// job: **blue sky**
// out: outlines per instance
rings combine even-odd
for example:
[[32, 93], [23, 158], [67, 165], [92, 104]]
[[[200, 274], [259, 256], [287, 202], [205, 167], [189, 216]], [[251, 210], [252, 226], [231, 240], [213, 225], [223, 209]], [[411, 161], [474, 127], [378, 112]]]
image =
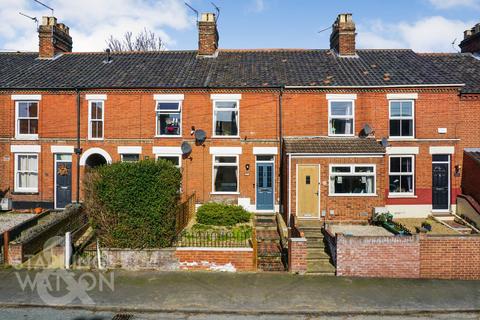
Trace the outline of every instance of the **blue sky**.
[[[442, 52], [454, 50], [451, 44], [453, 40], [461, 41], [463, 31], [480, 21], [480, 0], [296, 0], [212, 0], [222, 9], [219, 20], [220, 48], [328, 48], [330, 29], [319, 34], [318, 30], [330, 27], [339, 12], [353, 12], [358, 34], [358, 46], [364, 48], [410, 48], [422, 52], [433, 51]], [[43, 0], [55, 9], [55, 16], [70, 27], [74, 42], [74, 51], [98, 51], [105, 48], [105, 40], [111, 34], [118, 36], [129, 30], [137, 32], [146, 27], [161, 35], [169, 49], [197, 49], [197, 34], [194, 14], [179, 0]], [[30, 51], [36, 51], [38, 42], [33, 23], [17, 13], [21, 11], [38, 18], [50, 13], [32, 0], [0, 0], [0, 17], [4, 27], [0, 28], [0, 49]], [[201, 12], [214, 10], [209, 0], [189, 0], [190, 4]]]

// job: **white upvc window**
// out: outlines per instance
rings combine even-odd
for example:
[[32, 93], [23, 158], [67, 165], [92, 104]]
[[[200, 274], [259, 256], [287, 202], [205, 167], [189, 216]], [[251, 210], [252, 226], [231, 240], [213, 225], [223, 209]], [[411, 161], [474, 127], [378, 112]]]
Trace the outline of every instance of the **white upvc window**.
[[14, 188], [15, 192], [23, 192], [34, 193], [38, 192], [38, 154], [30, 153], [15, 153], [15, 183]]
[[239, 100], [214, 100], [213, 103], [213, 137], [239, 137]]
[[156, 100], [156, 137], [178, 137], [182, 135], [182, 127], [181, 123], [182, 117], [182, 101], [169, 101], [171, 100], [164, 101]]
[[138, 162], [140, 159], [140, 154], [128, 153], [129, 154], [125, 153], [127, 154], [121, 154], [121, 161], [124, 162]]
[[104, 100], [89, 100], [88, 124], [88, 136], [89, 140], [103, 140], [104, 136], [104, 115], [105, 111], [104, 104]]
[[329, 108], [328, 112], [329, 118], [329, 136], [353, 136], [355, 131], [355, 123], [354, 119], [355, 111], [355, 100], [329, 100], [328, 102]]
[[38, 130], [39, 101], [16, 101], [15, 104], [16, 126], [16, 138], [21, 139], [38, 139]]
[[414, 100], [389, 100], [389, 136], [392, 138], [414, 138]]
[[401, 155], [399, 156], [390, 156], [389, 161], [389, 195], [394, 196], [414, 196], [414, 155]]
[[376, 166], [371, 164], [346, 165], [342, 164], [340, 165], [330, 165], [330, 195], [335, 196], [376, 196]]
[[156, 156], [156, 160], [162, 159], [170, 162], [178, 168], [181, 168], [182, 162], [182, 155], [178, 154], [157, 154]]
[[230, 194], [239, 192], [239, 159], [238, 155], [214, 155], [213, 158], [212, 183], [212, 189], [213, 193], [222, 194]]

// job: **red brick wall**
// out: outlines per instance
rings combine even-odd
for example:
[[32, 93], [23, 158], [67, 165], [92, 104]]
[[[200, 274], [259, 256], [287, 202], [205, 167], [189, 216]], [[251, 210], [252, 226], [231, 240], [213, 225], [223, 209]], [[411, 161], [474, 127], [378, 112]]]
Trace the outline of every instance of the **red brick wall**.
[[422, 278], [455, 279], [480, 279], [480, 236], [428, 236], [420, 239], [420, 270]]
[[352, 237], [341, 235], [337, 235], [337, 275], [342, 276], [369, 277], [402, 278], [416, 278], [420, 277], [420, 249], [418, 245], [418, 240], [414, 237]]
[[462, 193], [471, 196], [478, 202], [480, 202], [480, 163], [473, 159], [472, 157], [465, 153], [464, 158], [462, 176]]
[[288, 246], [288, 267], [290, 272], [295, 273], [303, 274], [307, 272], [307, 244], [306, 239], [302, 238], [295, 238], [293, 239], [289, 239]]
[[204, 248], [197, 248], [189, 250], [182, 248], [177, 248], [176, 255], [180, 263], [180, 268], [184, 270], [194, 270], [213, 271], [217, 270], [228, 269], [228, 264], [232, 264], [236, 271], [256, 271], [256, 266], [254, 266], [254, 255], [253, 250], [237, 250], [233, 249], [220, 250]]

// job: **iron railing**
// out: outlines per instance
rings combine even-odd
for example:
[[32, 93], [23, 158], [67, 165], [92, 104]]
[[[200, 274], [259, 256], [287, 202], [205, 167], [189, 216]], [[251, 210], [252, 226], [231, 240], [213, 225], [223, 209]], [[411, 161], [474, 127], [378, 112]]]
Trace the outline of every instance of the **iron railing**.
[[252, 241], [252, 230], [232, 231], [211, 230], [207, 231], [189, 231], [185, 230], [178, 235], [175, 243], [176, 247], [251, 247]]

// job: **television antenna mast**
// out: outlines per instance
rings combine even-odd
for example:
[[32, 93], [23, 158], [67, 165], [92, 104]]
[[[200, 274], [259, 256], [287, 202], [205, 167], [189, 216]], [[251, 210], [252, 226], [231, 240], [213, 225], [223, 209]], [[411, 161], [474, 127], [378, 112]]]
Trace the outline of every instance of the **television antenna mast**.
[[217, 13], [217, 15], [215, 21], [216, 22], [218, 21], [220, 14], [220, 9], [215, 3], [211, 2], [210, 2], [215, 9]]
[[36, 17], [32, 17], [24, 13], [20, 12], [19, 13], [19, 14], [29, 19], [30, 19], [35, 22], [37, 29], [38, 31], [38, 19]]
[[324, 32], [332, 28], [332, 26], [325, 28], [317, 32], [320, 33]]
[[33, 0], [37, 3], [50, 10], [51, 10], [51, 15], [54, 16], [54, 9], [45, 4], [38, 0]]
[[199, 14], [198, 10], [197, 10], [190, 5], [186, 2], [184, 2], [185, 5], [196, 14], [196, 20], [198, 24], [199, 18]]

